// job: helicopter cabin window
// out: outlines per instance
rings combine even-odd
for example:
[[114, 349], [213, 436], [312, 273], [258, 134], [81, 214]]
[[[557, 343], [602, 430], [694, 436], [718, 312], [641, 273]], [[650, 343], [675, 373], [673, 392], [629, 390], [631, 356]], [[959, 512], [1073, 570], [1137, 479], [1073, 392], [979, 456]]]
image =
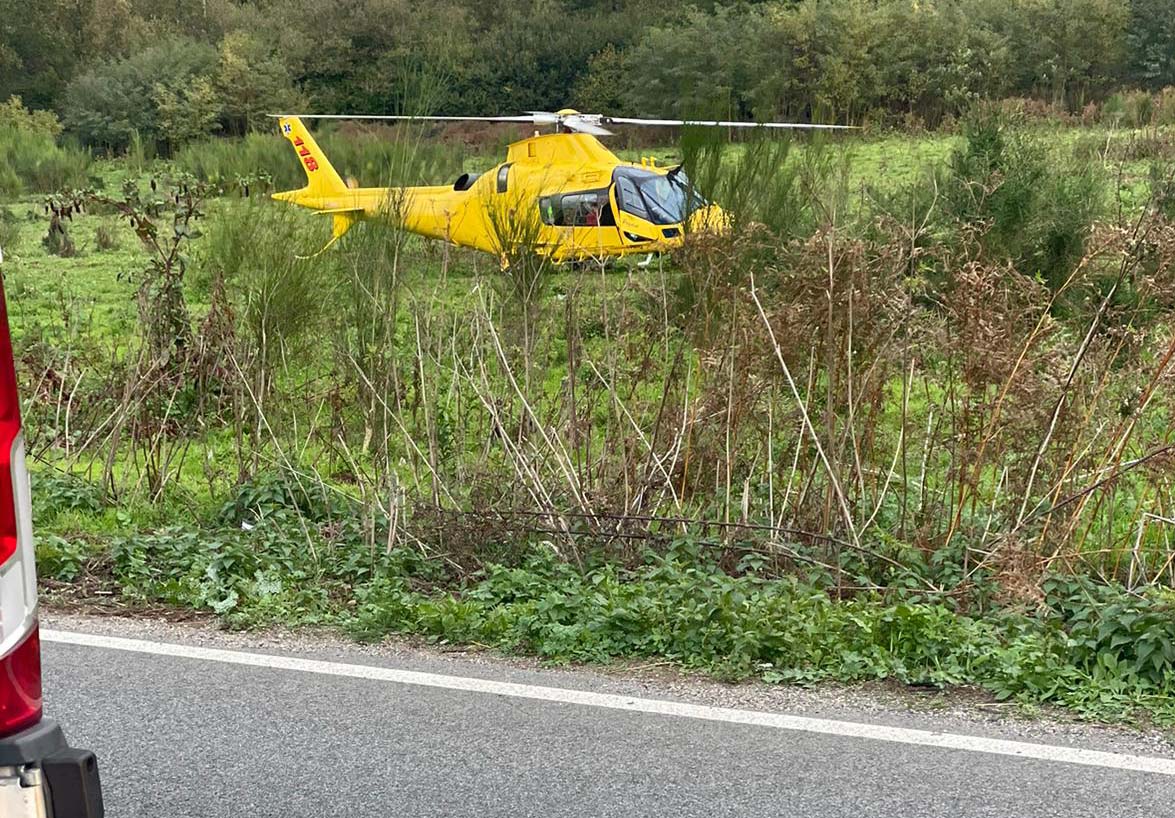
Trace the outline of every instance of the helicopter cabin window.
[[607, 189], [596, 190], [541, 197], [539, 200], [540, 214], [544, 223], [549, 225], [583, 227], [615, 226], [616, 222], [609, 199]]
[[666, 173], [659, 173], [641, 168], [618, 167], [613, 174], [617, 195], [617, 203], [620, 210], [656, 225], [672, 225], [685, 222], [694, 211], [706, 206], [707, 202], [695, 189], [683, 170], [679, 168]]
[[497, 193], [504, 193], [508, 191], [509, 173], [512, 163], [505, 163], [499, 169], [497, 175], [497, 185], [496, 187]]

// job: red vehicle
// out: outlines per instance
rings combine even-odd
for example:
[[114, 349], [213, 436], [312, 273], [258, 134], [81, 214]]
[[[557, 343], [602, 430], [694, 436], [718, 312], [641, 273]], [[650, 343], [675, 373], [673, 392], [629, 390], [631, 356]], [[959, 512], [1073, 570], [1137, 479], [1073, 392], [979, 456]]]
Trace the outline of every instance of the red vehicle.
[[95, 756], [92, 752], [69, 747], [58, 724], [42, 716], [42, 683], [34, 547], [32, 533], [29, 477], [25, 465], [19, 398], [2, 279], [0, 277], [0, 818], [100, 818], [104, 812]]

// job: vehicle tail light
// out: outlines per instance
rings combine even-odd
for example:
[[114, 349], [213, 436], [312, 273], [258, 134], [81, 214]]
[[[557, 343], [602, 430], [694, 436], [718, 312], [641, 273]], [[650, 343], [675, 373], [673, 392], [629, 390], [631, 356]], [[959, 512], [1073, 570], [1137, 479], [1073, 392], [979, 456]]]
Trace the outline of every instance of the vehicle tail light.
[[40, 721], [42, 709], [42, 698], [40, 648], [38, 627], [34, 624], [33, 629], [11, 653], [0, 659], [0, 736], [14, 733]]
[[0, 280], [0, 738], [38, 722], [41, 712], [41, 679], [40, 652], [36, 613], [35, 555], [32, 535], [29, 481], [25, 461], [13, 356], [3, 289]]

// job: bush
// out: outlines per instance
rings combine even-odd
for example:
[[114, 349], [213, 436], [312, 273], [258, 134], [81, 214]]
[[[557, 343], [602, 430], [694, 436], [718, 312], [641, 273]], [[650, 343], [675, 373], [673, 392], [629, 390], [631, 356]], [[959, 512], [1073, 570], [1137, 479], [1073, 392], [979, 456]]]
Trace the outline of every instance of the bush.
[[15, 97], [0, 105], [0, 194], [13, 196], [28, 192], [37, 193], [51, 193], [66, 187], [86, 186], [91, 160], [89, 153], [73, 147], [58, 144], [56, 140], [62, 128], [56, 117], [49, 112], [29, 111], [23, 107], [19, 98]]
[[69, 583], [81, 576], [86, 562], [90, 555], [87, 546], [83, 541], [70, 539], [50, 534], [48, 535], [39, 535], [36, 540], [36, 560], [38, 573], [41, 577]]
[[324, 522], [341, 515], [349, 505], [337, 495], [332, 493], [321, 483], [303, 478], [291, 472], [283, 471], [262, 474], [238, 486], [233, 497], [222, 506], [217, 519], [221, 524], [238, 526], [243, 523], [252, 524], [268, 516], [292, 512], [312, 522]]
[[1171, 221], [1175, 221], [1175, 169], [1168, 165], [1160, 163], [1152, 163], [1149, 170], [1149, 181], [1154, 202], [1156, 209]]
[[58, 514], [64, 512], [78, 512], [95, 514], [106, 508], [106, 498], [101, 488], [80, 477], [66, 472], [48, 471], [37, 471], [32, 474], [33, 518], [39, 523], [48, 521]]
[[64, 258], [71, 258], [77, 255], [77, 247], [68, 231], [62, 222], [58, 221], [51, 224], [48, 231], [41, 241], [42, 246], [47, 253]]
[[1093, 714], [1120, 718], [1141, 705], [1167, 720], [1175, 715], [1162, 698], [1170, 694], [1170, 673], [1175, 667], [1175, 637], [1166, 601], [1135, 599], [1107, 585], [1098, 592], [1113, 603], [1100, 613], [1093, 603], [1037, 618], [996, 612], [981, 620], [962, 615], [940, 601], [865, 596], [849, 601], [833, 601], [822, 589], [791, 580], [767, 580], [753, 574], [731, 578], [712, 563], [677, 552], [630, 572], [605, 563], [584, 574], [540, 555], [522, 568], [489, 567], [483, 579], [460, 596], [415, 594], [404, 581], [388, 576], [359, 590], [352, 627], [358, 635], [372, 637], [390, 631], [421, 633], [435, 639], [469, 641], [531, 652], [555, 661], [605, 661], [618, 657], [662, 657], [734, 680], [756, 675], [769, 681], [810, 682], [822, 680], [857, 681], [889, 678], [912, 684], [983, 686], [998, 699], [1060, 703]]
[[1127, 593], [1119, 587], [1098, 584], [1082, 579], [1055, 577], [1043, 583], [1051, 609], [1060, 617], [1072, 638], [1071, 649], [1074, 662], [1090, 673], [1106, 668], [1160, 687], [1166, 683], [1175, 666], [1175, 597], [1169, 589], [1149, 588], [1138, 594]]
[[5, 102], [0, 104], [0, 124], [11, 127], [28, 134], [38, 134], [56, 138], [61, 134], [62, 126], [57, 116], [50, 111], [36, 110], [30, 110], [24, 107], [22, 100], [19, 96], [12, 96]]
[[1156, 112], [1155, 99], [1150, 93], [1142, 90], [1132, 90], [1115, 93], [1108, 98], [1102, 108], [1102, 121], [1112, 124], [1133, 128], [1145, 127], [1153, 122]]
[[0, 250], [7, 253], [17, 244], [21, 231], [21, 220], [13, 211], [7, 208], [0, 208]]
[[964, 123], [964, 144], [954, 151], [938, 184], [944, 195], [944, 211], [956, 230], [968, 226], [981, 228], [981, 243], [990, 257], [1011, 259], [1023, 275], [1041, 278], [1051, 289], [1057, 289], [1065, 281], [1084, 252], [1088, 235], [1096, 218], [1105, 211], [1106, 185], [1100, 166], [1049, 150], [1044, 141], [1027, 133], [999, 114], [989, 110], [976, 113]]
[[95, 237], [96, 248], [100, 251], [108, 251], [118, 249], [119, 243], [116, 230], [110, 224], [101, 224], [96, 228]]
[[305, 183], [305, 177], [299, 164], [291, 159], [289, 143], [278, 134], [251, 133], [240, 139], [210, 139], [191, 143], [180, 150], [173, 159], [177, 167], [203, 181], [222, 186], [229, 186], [249, 180], [256, 180], [262, 187], [270, 190], [300, 187]]
[[137, 51], [125, 59], [98, 64], [72, 80], [67, 88], [63, 107], [66, 128], [86, 145], [122, 151], [130, 145], [136, 134], [155, 143], [174, 144], [208, 132], [216, 126], [215, 94], [209, 78], [214, 72], [217, 62], [217, 51], [211, 46], [182, 37]]

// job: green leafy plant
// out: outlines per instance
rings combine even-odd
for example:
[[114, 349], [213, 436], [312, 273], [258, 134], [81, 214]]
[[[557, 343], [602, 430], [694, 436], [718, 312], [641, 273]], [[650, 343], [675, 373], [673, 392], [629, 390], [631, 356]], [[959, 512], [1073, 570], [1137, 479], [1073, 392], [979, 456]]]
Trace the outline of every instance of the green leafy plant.
[[32, 477], [32, 490], [34, 519], [38, 522], [46, 521], [55, 515], [64, 511], [97, 514], [107, 506], [106, 497], [101, 488], [81, 477], [66, 472], [48, 471], [36, 471]]
[[229, 525], [254, 522], [266, 516], [288, 512], [300, 515], [313, 522], [324, 522], [341, 516], [352, 507], [349, 502], [320, 483], [287, 471], [264, 473], [238, 486], [231, 497], [221, 508], [218, 515], [219, 522]]
[[63, 582], [71, 582], [81, 576], [90, 553], [84, 541], [52, 535], [40, 535], [36, 541], [36, 554], [37, 568], [39, 576]]

